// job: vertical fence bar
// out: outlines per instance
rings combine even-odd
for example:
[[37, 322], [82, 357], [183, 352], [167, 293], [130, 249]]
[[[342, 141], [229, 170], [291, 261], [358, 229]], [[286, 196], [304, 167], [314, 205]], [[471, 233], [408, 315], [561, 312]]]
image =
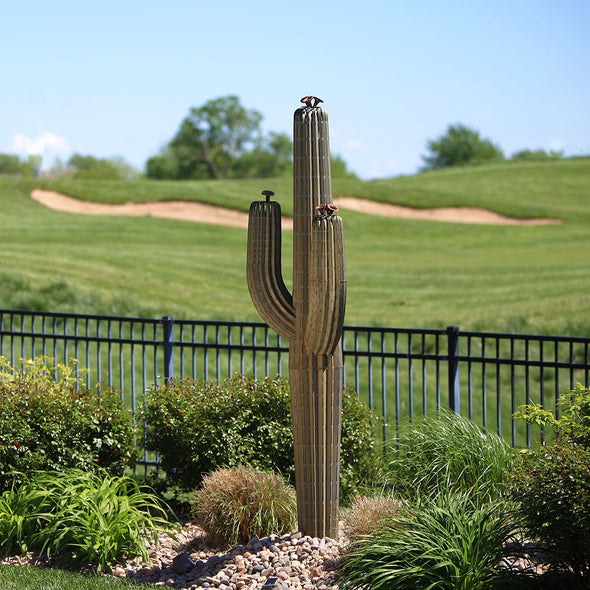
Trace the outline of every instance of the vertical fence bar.
[[[355, 355], [355, 389], [357, 396], [360, 394], [360, 387], [359, 360], [358, 355]], [[354, 342], [354, 350], [358, 352], [358, 331], [355, 331], [354, 334], [355, 335]]]
[[435, 344], [434, 354], [436, 358], [436, 409], [437, 413], [440, 413], [441, 406], [440, 391], [440, 339], [438, 334], [436, 334], [435, 337], [436, 346]]
[[174, 378], [174, 317], [166, 315], [162, 317], [163, 328], [164, 362], [164, 382], [168, 383], [169, 380]]
[[414, 416], [413, 375], [413, 369], [412, 342], [412, 333], [408, 332], [407, 356], [408, 360], [408, 383], [409, 405], [409, 421], [413, 423]]
[[426, 360], [424, 356], [426, 352], [426, 343], [425, 341], [426, 335], [422, 333], [421, 341], [422, 347], [421, 351], [423, 356], [422, 361], [422, 395], [423, 413], [423, 417], [427, 419], [427, 371]]
[[397, 331], [395, 334], [395, 343], [394, 347], [395, 357], [395, 396], [396, 418], [396, 436], [399, 436], [400, 426], [401, 401], [400, 398], [400, 383], [399, 360], [399, 334]]
[[374, 408], [374, 402], [373, 395], [374, 391], [373, 382], [373, 365], [372, 342], [372, 332], [368, 332], [368, 368], [367, 366], [368, 373], [369, 405], [372, 411]]
[[[496, 363], [496, 413], [497, 429], [497, 433], [501, 438], [502, 432], [502, 426], [501, 403], [501, 386], [500, 369], [501, 365], [498, 363]], [[496, 338], [496, 359], [500, 359], [501, 356], [500, 351], [500, 338]]]
[[381, 331], [381, 342], [382, 364], [381, 380], [382, 396], [382, 434], [384, 444], [387, 440], [387, 422], [388, 418], [387, 407], [387, 389], [386, 366], [386, 359], [385, 354], [386, 350], [385, 333]]
[[[529, 340], [525, 338], [525, 396], [527, 406], [531, 403], [530, 392], [529, 369]], [[531, 434], [530, 425], [527, 421], [526, 426], [526, 439], [527, 447], [530, 448], [531, 444]]]
[[457, 414], [460, 414], [460, 392], [459, 369], [459, 329], [456, 325], [447, 327], [448, 347], [448, 374], [449, 396], [449, 409]]
[[253, 353], [253, 372], [255, 379], [257, 376], [257, 358], [256, 343], [257, 345], [256, 338], [256, 327], [252, 328], [252, 344], [254, 348]]
[[482, 397], [482, 421], [484, 430], [487, 430], [488, 426], [487, 411], [487, 388], [486, 365], [486, 353], [485, 355], [486, 341], [485, 336], [482, 336], [481, 343], [481, 348], [482, 352], [481, 354], [482, 360], [481, 364], [482, 376], [482, 389], [481, 393]]
[[468, 335], [467, 342], [467, 355], [468, 359], [467, 363], [468, 381], [468, 414], [469, 420], [473, 421], [473, 369], [471, 357], [472, 357], [471, 351], [472, 349], [472, 337]]
[[516, 448], [516, 419], [513, 417], [516, 411], [516, 391], [515, 368], [515, 355], [514, 338], [510, 338], [510, 379], [511, 387], [510, 385], [511, 393], [511, 416], [512, 446]]
[[[560, 420], [560, 409], [558, 403], [560, 393], [559, 388], [559, 370], [555, 368], [555, 379], [554, 377], [555, 395], [556, 418]], [[559, 344], [556, 340], [554, 343], [554, 362], [557, 364], [559, 361]]]

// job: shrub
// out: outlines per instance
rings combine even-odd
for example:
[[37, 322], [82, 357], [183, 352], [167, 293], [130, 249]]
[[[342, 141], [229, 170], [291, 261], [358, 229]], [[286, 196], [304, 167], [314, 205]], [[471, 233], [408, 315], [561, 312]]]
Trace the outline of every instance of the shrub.
[[558, 418], [550, 411], [535, 404], [522, 405], [514, 417], [542, 427], [553, 426], [555, 437], [571, 440], [590, 448], [590, 390], [577, 383], [575, 388], [567, 394], [559, 396], [557, 407], [562, 417]]
[[344, 531], [350, 541], [360, 540], [373, 535], [377, 532], [384, 526], [392, 522], [400, 513], [404, 508], [404, 503], [391, 495], [382, 494], [378, 496], [369, 496], [359, 495], [354, 498], [350, 507], [344, 511], [343, 518]]
[[513, 532], [513, 526], [502, 502], [491, 502], [477, 507], [469, 495], [455, 494], [447, 490], [434, 498], [411, 505], [368, 538], [352, 542], [340, 566], [339, 589], [361, 588], [368, 590], [452, 589], [473, 590], [487, 589], [502, 586], [506, 577], [500, 573], [498, 566], [504, 556], [503, 545]]
[[152, 494], [140, 489], [136, 481], [129, 477], [109, 476], [105, 471], [93, 474], [73, 469], [62, 472], [36, 472], [30, 480], [0, 496], [0, 555], [9, 555], [16, 549], [22, 552], [33, 551], [41, 553], [63, 565], [74, 568], [93, 566], [100, 570], [105, 569], [125, 558], [139, 556], [148, 561], [144, 535], [150, 532], [157, 541], [157, 529], [165, 524], [163, 508]]
[[230, 545], [247, 542], [252, 538], [285, 533], [296, 529], [297, 513], [295, 491], [279, 475], [257, 471], [251, 467], [239, 466], [231, 469], [220, 469], [205, 477], [201, 488], [195, 493], [192, 508], [192, 513], [196, 522], [207, 534], [212, 543]]
[[[145, 412], [148, 448], [159, 453], [160, 459], [169, 479], [185, 490], [196, 489], [204, 475], [218, 468], [246, 464], [260, 470], [279, 472], [292, 483], [294, 479], [294, 458], [289, 387], [284, 380], [268, 378], [261, 380], [239, 376], [220, 382], [202, 382], [189, 379], [175, 380], [163, 386], [155, 387], [146, 393]], [[371, 428], [372, 413], [353, 394], [345, 393], [343, 400], [341, 477], [347, 493], [356, 488], [352, 483], [368, 479], [379, 457]]]
[[135, 456], [133, 419], [131, 413], [122, 407], [120, 392], [110, 389], [104, 389], [99, 392], [85, 387], [81, 379], [75, 377], [73, 365], [52, 367], [45, 364], [46, 359], [39, 359], [23, 361], [24, 368], [20, 371], [13, 370], [4, 358], [0, 360], [3, 370], [0, 377], [0, 489], [9, 489], [13, 480], [17, 483], [23, 480], [23, 474], [39, 469], [58, 470], [73, 467], [91, 471], [102, 467], [114, 474], [121, 474], [126, 466], [133, 465]]
[[571, 569], [578, 577], [590, 579], [590, 449], [571, 440], [560, 440], [555, 444], [536, 451], [524, 451], [520, 462], [510, 475], [510, 496], [519, 503], [519, 515], [531, 538], [543, 540], [548, 545], [552, 554], [552, 565], [562, 569]]
[[513, 452], [495, 433], [487, 433], [471, 421], [448, 411], [442, 411], [438, 417], [406, 425], [402, 430], [399, 437], [389, 447], [388, 476], [400, 494], [410, 498], [417, 495], [430, 496], [440, 490], [447, 489], [459, 493], [469, 493], [474, 500], [478, 498], [481, 503], [499, 498], [507, 485], [507, 470], [513, 462]]
[[342, 503], [349, 503], [355, 496], [367, 489], [372, 489], [376, 482], [381, 482], [383, 477], [383, 456], [381, 444], [377, 443], [374, 432], [374, 425], [381, 420], [352, 390], [343, 394], [341, 446], [340, 491], [340, 499]]

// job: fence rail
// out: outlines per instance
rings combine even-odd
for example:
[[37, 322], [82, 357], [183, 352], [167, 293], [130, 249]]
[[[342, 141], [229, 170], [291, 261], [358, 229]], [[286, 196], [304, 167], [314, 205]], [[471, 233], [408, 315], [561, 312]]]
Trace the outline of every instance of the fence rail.
[[[463, 332], [452, 326], [444, 330], [364, 327], [345, 327], [343, 334], [345, 381], [381, 418], [376, 430], [383, 439], [394, 436], [402, 421], [427, 416], [446, 407], [499, 434], [513, 446], [528, 446], [543, 434], [513, 419], [512, 415], [521, 404], [534, 402], [557, 412], [556, 399], [579, 383], [589, 388], [590, 370], [590, 338], [473, 332]], [[239, 373], [256, 376], [285, 376], [288, 371], [288, 344], [263, 323], [176, 320], [168, 315], [158, 319], [4, 310], [0, 310], [0, 354], [18, 367], [22, 360], [47, 355], [57, 363], [68, 363], [75, 358], [80, 376], [85, 371], [88, 388], [100, 383], [120, 389], [123, 402], [134, 412], [144, 391], [156, 382], [174, 377], [219, 380]], [[153, 463], [145, 452], [143, 463]]]

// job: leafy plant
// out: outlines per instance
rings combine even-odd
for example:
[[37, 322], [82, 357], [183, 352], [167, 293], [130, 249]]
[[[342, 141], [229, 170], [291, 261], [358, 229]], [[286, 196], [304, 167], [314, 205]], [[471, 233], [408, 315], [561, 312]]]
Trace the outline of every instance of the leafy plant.
[[567, 570], [571, 569], [580, 578], [590, 580], [590, 448], [573, 441], [565, 439], [536, 451], [524, 451], [518, 464], [510, 475], [510, 495], [519, 505], [519, 517], [531, 537], [546, 542], [552, 555], [552, 563], [555, 567]]
[[397, 492], [407, 497], [428, 496], [445, 489], [459, 493], [469, 493], [473, 499], [478, 498], [481, 503], [499, 498], [507, 484], [506, 471], [513, 462], [513, 455], [508, 446], [494, 433], [485, 432], [477, 425], [465, 418], [448, 411], [441, 411], [438, 417], [406, 425], [402, 430], [398, 439], [392, 442], [388, 449], [389, 453], [388, 478], [395, 483]]
[[100, 391], [88, 389], [75, 371], [75, 364], [51, 366], [46, 357], [23, 361], [19, 370], [10, 366], [6, 359], [0, 357], [0, 490], [10, 489], [11, 483], [23, 481], [23, 474], [39, 469], [62, 470], [71, 466], [92, 471], [103, 467], [112, 473], [122, 473], [125, 467], [134, 465], [135, 456], [133, 419], [131, 413], [122, 407], [120, 392], [106, 387]]
[[134, 478], [111, 476], [105, 472], [94, 474], [75, 469], [62, 472], [36, 472], [31, 479], [17, 488], [3, 493], [0, 499], [0, 554], [9, 555], [17, 548], [20, 552], [36, 551], [46, 555], [64, 565], [75, 568], [93, 566], [102, 571], [126, 557], [141, 556], [146, 562], [148, 558], [144, 535], [151, 534], [157, 541], [157, 529], [166, 525], [164, 509], [155, 496], [140, 488]]
[[590, 448], [590, 390], [577, 383], [574, 389], [567, 394], [560, 396], [556, 407], [561, 417], [557, 417], [553, 412], [533, 403], [521, 406], [513, 416], [517, 419], [524, 420], [530, 424], [534, 424], [543, 427], [552, 426], [558, 438], [566, 438]]
[[478, 506], [468, 494], [455, 494], [447, 490], [432, 499], [417, 502], [393, 518], [367, 539], [358, 540], [351, 544], [340, 568], [339, 589], [362, 588], [366, 590], [404, 590], [419, 589], [480, 590], [501, 587], [505, 582], [505, 576], [497, 568], [504, 554], [503, 546], [513, 533], [513, 524], [504, 502], [494, 501]]
[[229, 545], [248, 542], [253, 536], [262, 537], [271, 534], [280, 534], [294, 530], [297, 522], [297, 512], [295, 492], [279, 475], [257, 471], [251, 467], [239, 466], [231, 469], [220, 469], [205, 477], [201, 488], [195, 493], [192, 508], [192, 513], [198, 525], [204, 529], [213, 543]]
[[22, 486], [4, 492], [0, 497], [0, 554], [4, 555], [23, 554], [27, 552], [29, 543], [36, 530], [36, 522], [30, 515], [36, 511], [43, 497], [36, 490]]
[[[158, 452], [168, 478], [185, 490], [195, 489], [201, 482], [204, 475], [222, 467], [232, 467], [243, 463], [257, 469], [277, 472], [294, 482], [294, 458], [289, 387], [284, 380], [267, 378], [262, 380], [239, 376], [219, 382], [206, 382], [187, 379], [176, 380], [149, 390], [145, 398], [145, 416], [148, 427], [147, 434], [147, 448]], [[341, 477], [345, 494], [353, 493], [360, 481], [369, 479], [378, 461], [378, 454], [371, 428], [372, 413], [352, 393], [345, 393], [343, 400]]]

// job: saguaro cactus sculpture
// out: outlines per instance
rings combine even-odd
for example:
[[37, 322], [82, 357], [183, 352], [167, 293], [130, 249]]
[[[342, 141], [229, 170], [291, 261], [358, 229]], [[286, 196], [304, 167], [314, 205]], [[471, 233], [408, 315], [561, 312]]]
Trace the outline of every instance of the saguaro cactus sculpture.
[[249, 217], [247, 266], [248, 285], [253, 302], [264, 321], [282, 337], [289, 341], [289, 369], [292, 407], [296, 481], [299, 527], [306, 535], [336, 537], [338, 530], [338, 510], [341, 414], [343, 379], [342, 345], [341, 340], [346, 298], [346, 281], [344, 239], [341, 219], [333, 214], [337, 208], [332, 203], [328, 118], [325, 110], [317, 106], [321, 100], [305, 96], [305, 105], [294, 112], [294, 192], [293, 247], [294, 255], [292, 296], [285, 285], [281, 270], [281, 210], [278, 202], [270, 200], [271, 191], [264, 191], [267, 200], [252, 202]]

